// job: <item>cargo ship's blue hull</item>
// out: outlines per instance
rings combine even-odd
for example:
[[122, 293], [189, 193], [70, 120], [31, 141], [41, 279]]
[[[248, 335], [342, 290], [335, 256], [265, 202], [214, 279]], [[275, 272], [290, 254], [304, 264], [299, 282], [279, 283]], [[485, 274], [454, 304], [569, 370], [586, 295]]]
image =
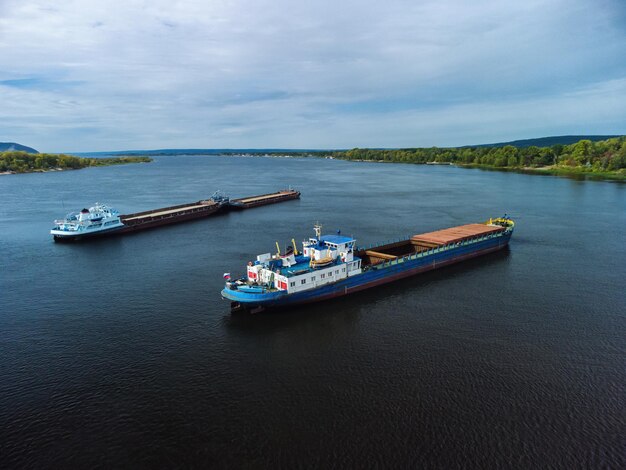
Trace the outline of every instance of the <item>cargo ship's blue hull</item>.
[[250, 293], [227, 289], [222, 290], [222, 296], [238, 305], [233, 305], [249, 310], [284, 307], [316, 302], [346, 295], [394, 281], [499, 250], [507, 246], [513, 231], [507, 231], [497, 235], [467, 244], [432, 249], [425, 252], [417, 253], [371, 267], [365, 271], [337, 282], [301, 292], [289, 293], [281, 291], [258, 293]]

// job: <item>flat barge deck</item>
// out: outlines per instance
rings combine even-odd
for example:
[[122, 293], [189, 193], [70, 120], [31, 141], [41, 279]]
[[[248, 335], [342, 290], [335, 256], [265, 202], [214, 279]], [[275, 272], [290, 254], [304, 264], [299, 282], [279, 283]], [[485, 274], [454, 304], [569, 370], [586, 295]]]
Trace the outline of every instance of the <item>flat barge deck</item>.
[[188, 204], [184, 204], [130, 214], [121, 215], [120, 218], [125, 227], [121, 231], [121, 233], [148, 229], [159, 226], [177, 223], [209, 216], [219, 211], [224, 207], [222, 203], [214, 201], [210, 200], [203, 200]]
[[279, 192], [247, 197], [235, 199], [230, 201], [229, 204], [232, 209], [243, 209], [252, 208], [264, 205], [273, 204], [278, 202], [282, 202], [288, 200], [300, 198], [300, 192], [290, 189], [279, 191]]
[[205, 200], [130, 214], [120, 215], [121, 220], [125, 226], [120, 232], [128, 232], [141, 230], [207, 217], [214, 214], [231, 210], [239, 210], [248, 209], [264, 205], [273, 204], [300, 198], [300, 192], [290, 189], [262, 195], [245, 197], [232, 200], [223, 196], [213, 197]]

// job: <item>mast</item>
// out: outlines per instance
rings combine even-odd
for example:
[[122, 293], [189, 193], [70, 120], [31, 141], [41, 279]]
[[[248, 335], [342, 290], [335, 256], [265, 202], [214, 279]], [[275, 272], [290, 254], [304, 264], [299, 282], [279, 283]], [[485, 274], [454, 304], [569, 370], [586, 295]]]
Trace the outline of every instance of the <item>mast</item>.
[[318, 241], [319, 242], [321, 235], [322, 224], [316, 223], [314, 226], [316, 237]]

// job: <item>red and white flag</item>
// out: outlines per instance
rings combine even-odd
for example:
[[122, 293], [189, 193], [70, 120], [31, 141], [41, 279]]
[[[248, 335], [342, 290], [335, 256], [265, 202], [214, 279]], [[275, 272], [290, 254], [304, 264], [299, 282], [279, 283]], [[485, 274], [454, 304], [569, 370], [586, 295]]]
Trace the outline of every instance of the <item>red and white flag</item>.
[[225, 273], [224, 272], [223, 277], [225, 280], [230, 280], [231, 276], [230, 273]]

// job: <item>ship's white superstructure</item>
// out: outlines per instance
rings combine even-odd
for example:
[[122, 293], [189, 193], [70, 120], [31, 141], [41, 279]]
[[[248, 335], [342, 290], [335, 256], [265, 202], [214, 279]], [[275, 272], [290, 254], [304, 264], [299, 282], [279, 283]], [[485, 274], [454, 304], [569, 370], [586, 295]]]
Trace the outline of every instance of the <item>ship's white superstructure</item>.
[[338, 234], [334, 235], [321, 235], [321, 226], [315, 225], [316, 236], [304, 241], [302, 254], [298, 254], [295, 250], [291, 249], [285, 254], [278, 253], [274, 255], [267, 253], [258, 256], [255, 262], [248, 263], [246, 285], [240, 281], [239, 289], [253, 292], [263, 286], [270, 286], [279, 291], [284, 291], [289, 294], [313, 289], [321, 286], [334, 283], [351, 276], [362, 273], [361, 260], [354, 256], [356, 239]]
[[50, 233], [54, 236], [55, 240], [70, 239], [74, 239], [101, 234], [103, 232], [108, 232], [121, 229], [125, 226], [120, 219], [118, 211], [103, 204], [97, 203], [92, 207], [83, 209], [80, 212], [68, 214], [65, 219], [55, 220], [54, 227]]

